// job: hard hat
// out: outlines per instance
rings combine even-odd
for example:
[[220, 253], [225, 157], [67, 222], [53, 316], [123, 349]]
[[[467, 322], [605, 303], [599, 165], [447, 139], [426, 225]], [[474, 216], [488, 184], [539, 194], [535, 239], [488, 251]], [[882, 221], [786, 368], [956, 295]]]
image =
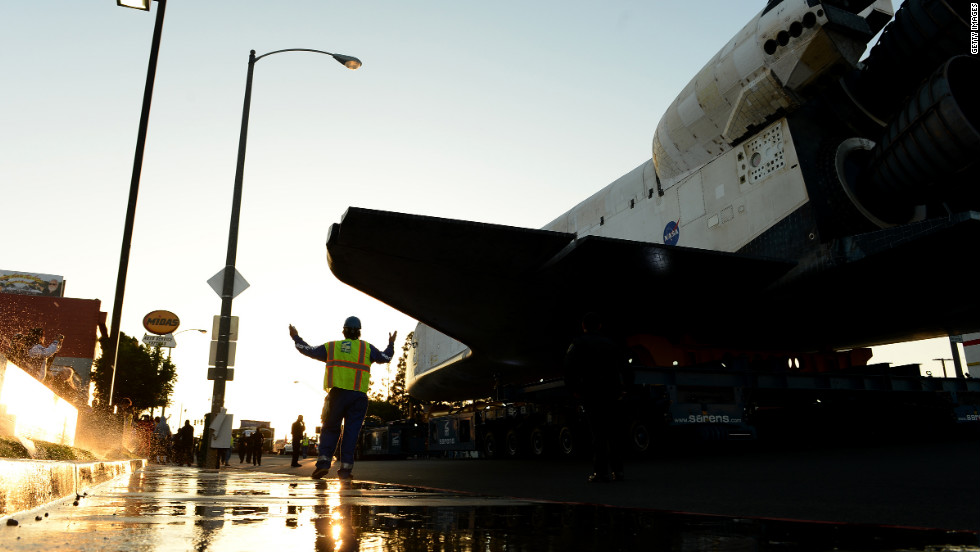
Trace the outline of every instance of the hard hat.
[[359, 319], [355, 316], [351, 316], [346, 319], [343, 327], [345, 328], [356, 329], [361, 330], [361, 323]]

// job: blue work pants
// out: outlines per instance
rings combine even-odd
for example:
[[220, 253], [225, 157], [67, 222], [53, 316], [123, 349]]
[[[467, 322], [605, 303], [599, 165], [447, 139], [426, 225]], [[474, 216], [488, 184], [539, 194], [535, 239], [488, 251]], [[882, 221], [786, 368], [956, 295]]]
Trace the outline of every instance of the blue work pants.
[[[339, 439], [341, 443], [340, 460], [342, 464], [353, 465], [358, 436], [366, 415], [368, 400], [366, 393], [333, 387], [329, 391], [325, 400], [323, 422], [318, 448], [319, 456], [315, 468], [329, 468]], [[341, 425], [343, 421], [343, 434], [341, 439]]]

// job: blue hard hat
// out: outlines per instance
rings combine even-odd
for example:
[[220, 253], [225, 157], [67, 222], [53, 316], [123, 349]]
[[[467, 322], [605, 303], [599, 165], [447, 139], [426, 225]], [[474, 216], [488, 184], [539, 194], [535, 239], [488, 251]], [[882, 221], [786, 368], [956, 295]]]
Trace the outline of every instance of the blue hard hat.
[[346, 319], [343, 327], [345, 328], [356, 329], [361, 330], [361, 323], [359, 319], [355, 316], [351, 316]]

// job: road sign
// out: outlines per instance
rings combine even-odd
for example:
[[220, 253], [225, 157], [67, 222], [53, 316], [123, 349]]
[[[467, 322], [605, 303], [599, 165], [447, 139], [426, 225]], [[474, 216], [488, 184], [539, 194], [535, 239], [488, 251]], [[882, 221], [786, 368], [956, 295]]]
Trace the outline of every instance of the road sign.
[[[250, 286], [250, 285], [239, 272], [235, 268], [234, 273], [234, 278], [232, 298], [236, 298], [239, 294]], [[210, 279], [207, 282], [217, 294], [221, 297], [223, 293], [225, 269], [222, 269]]]
[[[236, 342], [228, 342], [228, 353], [227, 366], [229, 367], [234, 366], [235, 362]], [[209, 365], [215, 366], [216, 362], [218, 341], [213, 339], [211, 342], [209, 360]]]
[[[237, 341], [238, 334], [239, 320], [239, 316], [230, 316], [230, 320], [229, 341]], [[219, 336], [220, 322], [221, 318], [220, 315], [214, 315], [213, 319], [212, 336]]]
[[176, 347], [176, 342], [172, 334], [156, 335], [144, 334], [142, 341], [145, 345], [152, 347], [158, 346], [171, 348]]
[[[208, 370], [207, 379], [212, 381], [217, 379], [217, 373], [218, 369], [214, 367], [210, 367]], [[226, 371], [225, 381], [233, 381], [234, 377], [234, 369], [229, 367]]]

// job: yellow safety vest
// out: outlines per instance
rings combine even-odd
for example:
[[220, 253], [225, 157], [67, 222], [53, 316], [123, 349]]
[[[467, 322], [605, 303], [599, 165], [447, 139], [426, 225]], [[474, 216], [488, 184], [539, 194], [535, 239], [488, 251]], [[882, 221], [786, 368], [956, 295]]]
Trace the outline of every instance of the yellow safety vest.
[[338, 387], [344, 389], [367, 392], [370, 386], [371, 347], [368, 343], [358, 340], [345, 340], [325, 343], [327, 354], [326, 368], [324, 380], [324, 389], [326, 390], [332, 387]]

